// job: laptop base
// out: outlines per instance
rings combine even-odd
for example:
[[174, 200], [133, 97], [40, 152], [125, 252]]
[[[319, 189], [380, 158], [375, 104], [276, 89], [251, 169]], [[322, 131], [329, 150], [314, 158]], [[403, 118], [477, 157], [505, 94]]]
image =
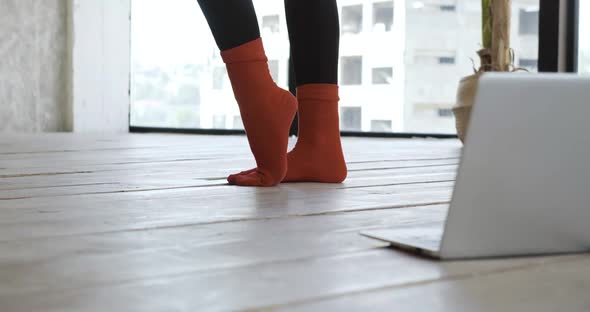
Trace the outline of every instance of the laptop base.
[[390, 229], [374, 230], [361, 232], [362, 235], [391, 243], [392, 247], [416, 254], [423, 255], [432, 258], [440, 259], [440, 250], [444, 226], [444, 223], [432, 225]]

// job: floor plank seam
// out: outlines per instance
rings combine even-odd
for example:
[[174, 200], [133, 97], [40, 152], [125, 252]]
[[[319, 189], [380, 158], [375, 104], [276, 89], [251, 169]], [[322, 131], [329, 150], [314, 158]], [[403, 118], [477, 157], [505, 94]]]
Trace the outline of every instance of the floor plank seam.
[[[213, 184], [181, 186], [158, 188], [136, 189], [129, 189], [108, 191], [96, 192], [89, 192], [65, 194], [46, 195], [34, 196], [8, 197], [0, 197], [0, 201], [18, 200], [40, 198], [49, 198], [62, 197], [75, 196], [98, 195], [129, 193], [149, 192], [170, 190], [189, 189], [216, 187], [230, 187], [234, 188], [237, 187], [226, 183], [211, 183]], [[430, 184], [450, 182], [454, 182], [456, 180], [443, 179], [445, 180], [422, 181], [402, 183], [393, 183], [373, 185], [351, 186], [335, 187], [335, 189], [358, 189], [380, 187], [425, 184]], [[216, 181], [215, 179], [210, 181]]]
[[435, 184], [440, 183], [455, 182], [455, 179], [445, 179], [441, 180], [426, 181], [412, 182], [403, 183], [385, 184], [374, 185], [360, 186], [354, 186], [337, 188], [340, 189], [357, 189], [372, 188], [377, 187], [398, 186], [408, 185], [425, 184]]
[[104, 235], [118, 233], [122, 233], [146, 231], [151, 231], [167, 229], [176, 229], [186, 227], [193, 227], [209, 225], [224, 224], [246, 222], [253, 222], [279, 220], [283, 219], [296, 218], [313, 217], [331, 215], [342, 215], [352, 213], [377, 211], [395, 209], [405, 209], [438, 206], [449, 205], [448, 201], [443, 202], [437, 202], [417, 204], [397, 205], [388, 205], [357, 209], [352, 209], [336, 211], [302, 214], [296, 214], [280, 216], [275, 216], [256, 218], [242, 218], [204, 222], [178, 224], [140, 228], [132, 228], [119, 230], [95, 232], [79, 233], [66, 234], [49, 236], [45, 236], [42, 238], [29, 238], [9, 240], [2, 240], [0, 237], [0, 244], [3, 243], [18, 241], [25, 241], [41, 239], [54, 238], [77, 237], [96, 235]]
[[189, 275], [207, 274], [214, 273], [266, 266], [271, 265], [301, 262], [315, 261], [350, 255], [361, 254], [383, 249], [384, 250], [390, 248], [387, 243], [381, 243], [375, 240], [375, 246], [355, 249], [354, 248], [344, 249], [337, 252], [323, 254], [319, 253], [315, 255], [265, 261], [236, 264], [223, 266], [202, 268], [194, 270], [187, 270], [164, 274], [155, 274], [151, 276], [143, 278], [131, 278], [106, 282], [97, 282], [89, 286], [81, 287], [63, 287], [59, 288], [53, 287], [50, 289], [39, 289], [28, 291], [24, 291], [20, 293], [10, 293], [0, 294], [0, 298], [3, 296], [26, 295], [35, 295], [57, 293], [67, 291], [73, 291], [81, 289], [87, 290], [127, 285], [131, 285], [139, 283], [143, 284], [152, 282], [154, 283], [164, 279], [170, 279], [183, 278]]
[[447, 160], [460, 160], [460, 157], [456, 156], [458, 157], [453, 157], [431, 158], [423, 158], [415, 159], [417, 158], [389, 159], [382, 160], [360, 161], [351, 161], [347, 162], [348, 165], [353, 164], [364, 164], [369, 163], [390, 162], [407, 162], [416, 161], [414, 162], [421, 161], [426, 161]]
[[161, 163], [163, 164], [175, 162], [182, 162], [203, 161], [220, 160], [218, 159], [220, 158], [211, 156], [212, 157], [203, 158], [199, 158], [191, 159], [193, 158], [180, 159], [162, 160], [146, 161], [142, 161], [120, 162], [104, 164], [100, 164], [103, 165], [111, 165], [115, 166], [122, 165], [146, 164], [154, 164]]
[[0, 192], [5, 191], [15, 191], [24, 190], [45, 189], [65, 188], [72, 187], [90, 186], [107, 185], [120, 185], [120, 183], [116, 182], [106, 182], [104, 183], [89, 183], [75, 184], [63, 185], [41, 186], [37, 186], [25, 187], [8, 189], [0, 188]]
[[95, 173], [95, 171], [76, 171], [74, 172], [65, 172], [45, 173], [38, 173], [24, 174], [4, 175], [0, 175], [0, 178], [19, 178], [27, 177], [48, 176], [56, 176], [60, 175], [79, 174], [88, 174]]
[[323, 216], [330, 215], [336, 215], [352, 213], [357, 212], [364, 212], [385, 210], [398, 209], [405, 209], [422, 207], [437, 206], [448, 205], [450, 201], [444, 201], [442, 202], [437, 202], [416, 204], [394, 205], [389, 205], [377, 206], [359, 209], [354, 209], [335, 211], [330, 211], [317, 213], [288, 215], [282, 218], [303, 217]]
[[[89, 174], [113, 172], [118, 172], [121, 170], [115, 169], [100, 169], [102, 170], [82, 171], [47, 172], [43, 172], [22, 174], [16, 174], [0, 175], [0, 178], [19, 178], [43, 176], [57, 176], [64, 175], [85, 174]], [[439, 167], [454, 167], [458, 166], [458, 161], [457, 163], [447, 164], [426, 165], [404, 166], [372, 168], [352, 169], [347, 170], [350, 172], [365, 172], [389, 170], [408, 169]], [[198, 159], [193, 159], [189, 160], [169, 161], [145, 162], [141, 162], [141, 164], [154, 163], [180, 162], [189, 161], [195, 161]], [[227, 178], [225, 177], [211, 177], [193, 178], [195, 179], [218, 180], [224, 180]], [[100, 164], [105, 165], [113, 166], [131, 164], [129, 163], [115, 163], [113, 164]], [[208, 161], [212, 159], [204, 159]], [[6, 168], [0, 168], [1, 169], [8, 169]]]
[[8, 155], [12, 156], [17, 155], [30, 155], [47, 154], [70, 153], [98, 152], [103, 151], [112, 151], [129, 150], [152, 149], [157, 149], [162, 147], [123, 147], [119, 148], [110, 148], [98, 149], [76, 150], [56, 150], [38, 151], [16, 152], [11, 152], [5, 153], [7, 152], [0, 153], [0, 156], [4, 155]]
[[136, 190], [119, 190], [115, 191], [93, 192], [79, 193], [50, 195], [40, 196], [19, 197], [9, 198], [0, 198], [0, 201], [19, 200], [25, 199], [44, 198], [49, 198], [62, 197], [73, 196], [96, 195], [112, 194], [123, 193], [132, 193], [143, 192], [160, 191], [171, 190], [186, 189], [201, 188], [217, 186], [226, 186], [229, 184], [225, 183], [226, 184], [212, 184], [202, 185], [184, 186], [161, 188], [142, 189]]
[[521, 265], [480, 272], [471, 272], [439, 278], [434, 278], [391, 285], [387, 285], [359, 290], [346, 292], [338, 294], [317, 297], [301, 301], [295, 301], [262, 307], [239, 310], [243, 312], [269, 312], [283, 308], [303, 305], [328, 300], [335, 299], [381, 291], [401, 289], [410, 287], [431, 285], [431, 284], [465, 280], [477, 278], [504, 274], [538, 268], [546, 265], [550, 265], [562, 263], [570, 263], [584, 260], [587, 257], [581, 256], [574, 256], [567, 259], [549, 259], [536, 263], [526, 263]]
[[457, 167], [458, 163], [454, 164], [449, 164], [429, 165], [405, 166], [403, 167], [390, 167], [376, 168], [356, 169], [349, 169], [348, 172], [363, 172], [380, 171], [389, 170], [404, 169], [421, 168], [442, 167]]

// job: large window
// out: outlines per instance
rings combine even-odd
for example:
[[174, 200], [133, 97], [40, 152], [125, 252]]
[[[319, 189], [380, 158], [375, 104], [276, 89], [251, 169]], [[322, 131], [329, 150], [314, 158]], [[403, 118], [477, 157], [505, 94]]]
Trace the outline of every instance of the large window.
[[[454, 120], [451, 109], [454, 105], [458, 80], [474, 72], [472, 60], [478, 61], [476, 52], [481, 46], [481, 1], [467, 0], [340, 0], [339, 4], [342, 37], [340, 50], [339, 79], [341, 86], [340, 118], [343, 131], [436, 133], [451, 134], [455, 132]], [[132, 19], [132, 92], [131, 125], [163, 128], [244, 129], [225, 68], [203, 16], [195, 0], [133, 0]], [[280, 86], [287, 88], [289, 80], [289, 45], [283, 1], [254, 0], [273, 78]], [[538, 38], [539, 0], [513, 0], [512, 44], [515, 54], [515, 65], [535, 72], [538, 65]], [[581, 31], [580, 70], [590, 72], [588, 38], [588, 19], [582, 18]], [[584, 11], [588, 9], [588, 1], [580, 1]]]
[[580, 0], [579, 25], [579, 62], [578, 66], [581, 73], [590, 74], [590, 1], [586, 0]]

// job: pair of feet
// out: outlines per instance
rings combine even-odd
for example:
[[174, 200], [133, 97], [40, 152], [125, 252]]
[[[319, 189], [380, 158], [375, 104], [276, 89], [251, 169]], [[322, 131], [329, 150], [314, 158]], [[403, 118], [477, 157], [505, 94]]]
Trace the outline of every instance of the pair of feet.
[[[278, 87], [271, 77], [266, 55], [260, 38], [232, 49], [223, 51], [221, 55], [226, 64], [234, 95], [239, 106], [242, 119], [248, 138], [251, 150], [256, 160], [257, 168], [230, 176], [227, 181], [231, 184], [246, 186], [272, 186], [284, 182], [311, 182], [340, 183], [345, 179], [347, 172], [340, 142], [338, 108], [338, 86], [334, 84], [306, 84], [297, 88], [297, 99], [289, 92]], [[297, 111], [299, 112], [299, 138], [294, 150], [287, 154], [289, 132], [290, 126]]]
[[283, 182], [301, 182], [340, 183], [344, 181], [347, 175], [347, 170], [340, 141], [339, 128], [337, 85], [314, 84], [301, 87], [298, 91], [299, 99], [299, 119], [300, 131], [298, 141], [292, 151], [286, 154], [290, 127], [298, 106], [298, 101], [290, 93], [275, 86], [272, 91], [273, 95], [266, 98], [276, 100], [275, 105], [267, 107], [263, 110], [257, 109], [255, 118], [241, 107], [242, 114], [251, 149], [257, 161], [257, 168], [230, 175], [227, 180], [231, 185], [252, 186], [273, 186]]

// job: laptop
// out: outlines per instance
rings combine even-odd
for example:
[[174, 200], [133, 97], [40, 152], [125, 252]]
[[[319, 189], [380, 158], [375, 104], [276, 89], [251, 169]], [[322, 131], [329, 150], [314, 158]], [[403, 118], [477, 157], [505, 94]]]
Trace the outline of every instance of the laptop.
[[395, 247], [443, 260], [585, 252], [590, 251], [590, 77], [562, 74], [485, 74], [480, 81], [476, 99], [453, 194], [445, 222], [424, 227], [396, 228], [361, 232], [366, 236], [389, 242]]

